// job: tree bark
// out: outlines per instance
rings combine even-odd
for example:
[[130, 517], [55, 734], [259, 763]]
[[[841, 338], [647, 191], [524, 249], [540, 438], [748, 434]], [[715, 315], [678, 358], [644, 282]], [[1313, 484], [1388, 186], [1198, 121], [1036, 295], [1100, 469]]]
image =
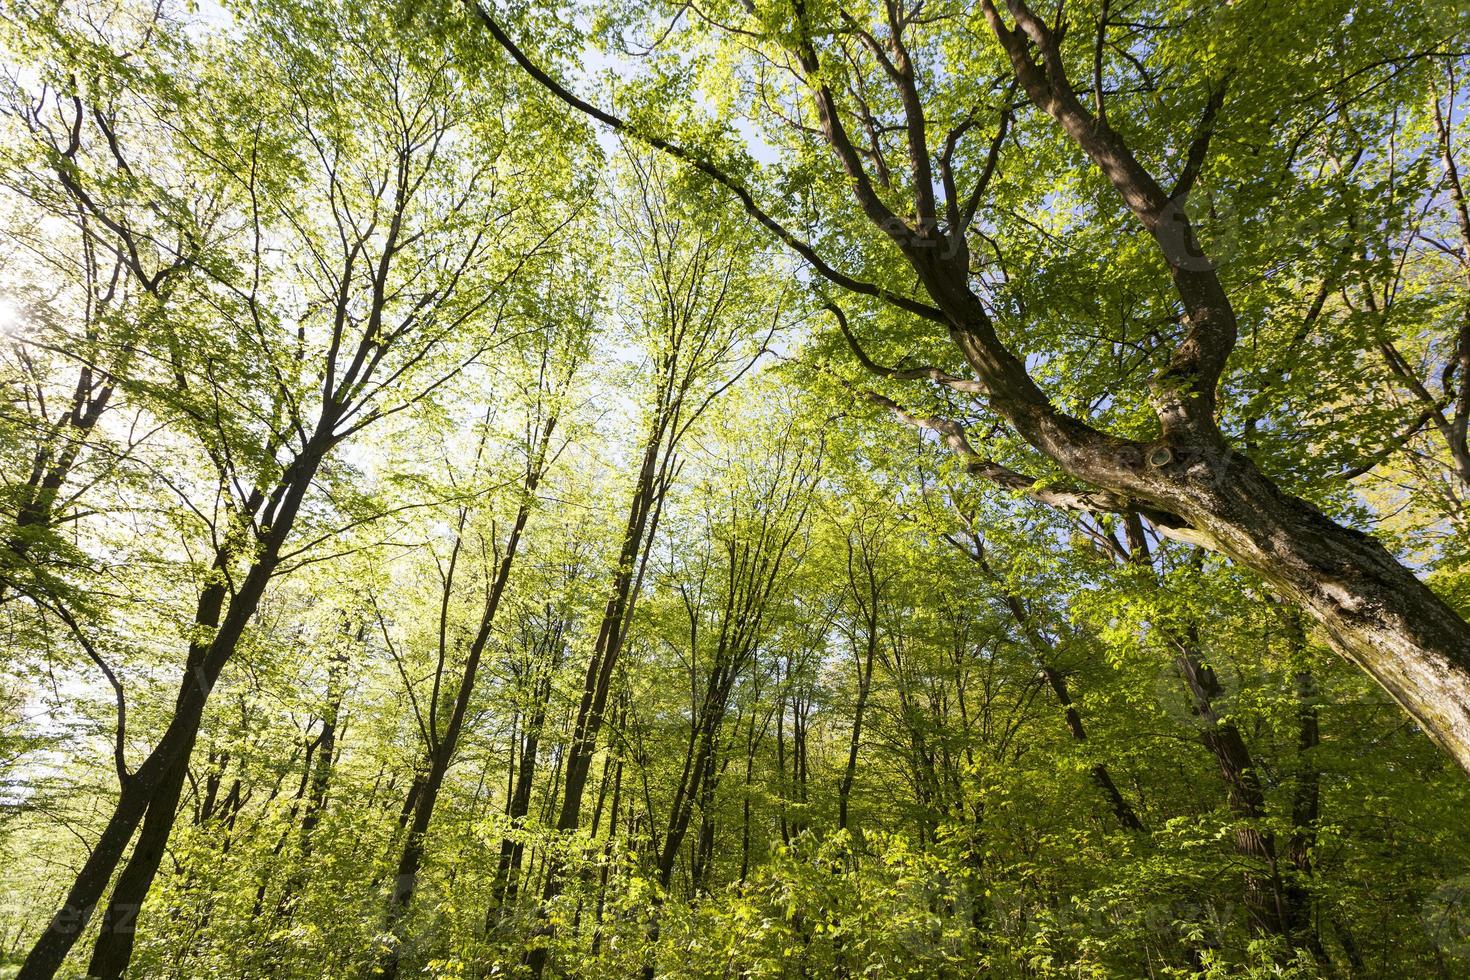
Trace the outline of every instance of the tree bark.
[[[861, 743], [862, 729], [879, 642], [880, 612], [886, 580], [879, 576], [875, 566], [874, 537], [882, 532], [881, 528], [855, 528], [846, 538], [848, 586], [861, 618], [864, 645], [861, 658], [857, 662], [857, 689], [846, 761], [838, 789], [838, 829], [848, 830], [850, 794], [854, 783]], [[858, 539], [857, 545], [853, 541], [854, 532]]]

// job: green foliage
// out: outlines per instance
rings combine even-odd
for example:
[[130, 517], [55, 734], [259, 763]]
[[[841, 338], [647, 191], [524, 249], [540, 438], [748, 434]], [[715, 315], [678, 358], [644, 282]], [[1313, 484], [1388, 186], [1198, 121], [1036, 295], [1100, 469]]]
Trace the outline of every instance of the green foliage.
[[[541, 950], [553, 974], [580, 977], [1458, 977], [1470, 969], [1470, 787], [1455, 766], [1270, 578], [1179, 538], [1150, 498], [1102, 502], [984, 389], [949, 331], [910, 308], [935, 298], [891, 234], [930, 192], [944, 213], [995, 162], [966, 226], [965, 284], [1052, 406], [1121, 443], [1158, 437], [1162, 377], [1188, 325], [1168, 264], [1102, 171], [1019, 86], [979, 3], [729, 2], [486, 5], [535, 62], [628, 125], [599, 131], [518, 66], [470, 5], [236, 0], [222, 7], [126, 0], [3, 0], [0, 211], [0, 976], [17, 969], [68, 891], [246, 600], [183, 762], [184, 786], [134, 937], [129, 976], [160, 977], [532, 976]], [[1240, 323], [1218, 390], [1221, 445], [1333, 521], [1378, 538], [1462, 616], [1470, 612], [1468, 249], [1452, 173], [1466, 170], [1465, 6], [1452, 0], [1115, 1], [1058, 5], [1059, 63], [1146, 168], [1175, 180], [1185, 170], [1208, 98], [1230, 82], [1185, 208]], [[909, 149], [912, 110], [891, 80], [911, 63], [933, 153], [927, 188]], [[409, 831], [460, 700], [466, 710], [423, 835]], [[823, 85], [855, 142], [870, 201], [824, 131]], [[558, 825], [573, 756], [591, 753], [581, 811]], [[83, 976], [99, 913], [57, 975]], [[839, 289], [791, 245], [859, 283]], [[419, 849], [410, 901], [399, 869]]]

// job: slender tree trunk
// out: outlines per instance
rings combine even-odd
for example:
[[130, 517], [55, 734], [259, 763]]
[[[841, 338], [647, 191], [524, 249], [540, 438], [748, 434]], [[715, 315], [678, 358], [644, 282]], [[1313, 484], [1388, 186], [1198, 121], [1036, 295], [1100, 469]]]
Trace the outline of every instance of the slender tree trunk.
[[877, 643], [876, 633], [871, 631], [867, 641], [866, 655], [859, 672], [857, 696], [854, 705], [847, 758], [838, 789], [839, 806], [838, 817], [838, 829], [847, 830], [849, 825], [849, 799], [854, 784], [860, 748], [863, 720], [870, 688]]
[[[809, 695], [799, 698], [793, 716], [793, 753], [794, 793], [797, 804], [803, 808], [803, 814], [809, 799], [809, 769], [808, 738], [809, 714], [811, 699]], [[806, 828], [805, 819], [795, 819], [793, 823], [792, 830], [793, 836], [801, 834]]]
[[709, 710], [701, 711], [695, 720], [698, 726], [696, 737], [692, 738], [683, 774], [677, 787], [657, 865], [659, 885], [666, 890], [669, 886], [679, 850], [690, 825], [696, 803], [695, 796], [707, 779], [707, 769], [712, 765], [714, 720], [707, 716], [713, 709], [713, 705]]
[[1197, 653], [1197, 643], [1190, 642], [1182, 651], [1175, 662], [1190, 692], [1195, 711], [1203, 727], [1199, 739], [1215, 758], [1231, 810], [1240, 822], [1234, 833], [1235, 849], [1246, 860], [1264, 865], [1264, 873], [1247, 869], [1244, 878], [1245, 903], [1257, 925], [1266, 932], [1289, 937], [1291, 931], [1278, 845], [1275, 834], [1260, 827], [1265, 817], [1265, 795], [1249, 749], [1234, 721], [1218, 716], [1211, 701], [1222, 692], [1213, 670], [1202, 664]]
[[[296, 818], [301, 809], [311, 783], [318, 750], [324, 740], [320, 734], [307, 745], [301, 775], [285, 825], [281, 830], [271, 851], [271, 866], [275, 863], [286, 850], [291, 838]], [[289, 914], [294, 893], [305, 873], [304, 868], [298, 863], [288, 874], [276, 907], [277, 914]], [[257, 887], [251, 918], [259, 918], [263, 912], [270, 882], [272, 868], [268, 866], [260, 875], [261, 880]]]
[[528, 467], [521, 500], [491, 587], [486, 597], [478, 630], [469, 648], [456, 696], [443, 734], [432, 747], [427, 775], [417, 799], [389, 897], [386, 920], [387, 933], [395, 937], [377, 963], [375, 975], [386, 980], [394, 980], [398, 976], [403, 937], [398, 933], [415, 891], [426, 838], [443, 780], [453, 760], [475, 685], [483, 652], [489, 640], [500, 602], [508, 585], [519, 546], [543, 472], [557, 417], [551, 415], [543, 426], [538, 444]]
[[1318, 822], [1320, 815], [1320, 775], [1313, 752], [1321, 742], [1315, 684], [1311, 672], [1304, 668], [1296, 672], [1295, 683], [1298, 700], [1298, 747], [1296, 783], [1292, 806], [1293, 829], [1285, 848], [1292, 872], [1286, 884], [1286, 926], [1310, 950], [1320, 958], [1325, 958], [1325, 952], [1313, 912], [1311, 882], [1314, 874], [1313, 853], [1316, 847]]
[[218, 791], [230, 759], [230, 753], [226, 750], [217, 755], [212, 750], [209, 755], [209, 771], [205, 779], [205, 790], [197, 805], [195, 813], [195, 825], [201, 826], [208, 822], [213, 815], [218, 799]]
[[562, 831], [574, 830], [579, 825], [583, 795], [611, 685], [612, 674], [622, 647], [636, 569], [642, 555], [653, 513], [663, 498], [659, 491], [660, 450], [664, 428], [661, 424], [655, 427], [646, 446], [616, 568], [593, 653], [589, 661], [566, 760], [565, 788], [556, 828]]
[[[757, 732], [757, 713], [752, 709], [746, 741], [745, 764], [742, 786], [741, 841], [741, 858], [738, 882], [742, 889], [747, 880], [750, 868], [752, 802], [751, 797], [757, 750], [769, 731], [772, 713], [768, 710]], [[759, 689], [754, 700], [758, 698]]]
[[[1029, 611], [1018, 596], [1002, 588], [1001, 595], [1013, 619], [1023, 630], [1038, 659], [1038, 665], [1048, 685], [1064, 710], [1064, 719], [1072, 739], [1079, 744], [1087, 742], [1087, 732], [1079, 711], [1073, 703], [1065, 675], [1055, 668], [1056, 646], [1038, 629]], [[1144, 826], [1133, 807], [1123, 796], [1106, 765], [1097, 761], [1090, 768], [1091, 778], [1103, 793], [1120, 824], [1129, 831], [1144, 831]], [[989, 564], [982, 549], [982, 541], [971, 531], [976, 549], [961, 547], [961, 551], [977, 563], [994, 585], [1004, 584]]]
[[[657, 524], [658, 514], [669, 485], [668, 460], [661, 451], [668, 420], [660, 419], [654, 423], [645, 444], [639, 472], [608, 597], [578, 703], [569, 746], [566, 752], [562, 798], [555, 829], [564, 833], [579, 827], [587, 778], [596, 747], [615, 668], [621, 650], [633, 601], [633, 592], [644, 549]], [[562, 885], [560, 864], [553, 859], [548, 864], [542, 895], [543, 908], [559, 894]], [[548, 960], [546, 947], [538, 943], [527, 950], [525, 962], [533, 977], [540, 977]], [[550, 927], [544, 920], [536, 930], [537, 937], [550, 937]]]
[[792, 791], [792, 784], [788, 781], [786, 761], [785, 716], [787, 707], [790, 684], [790, 669], [789, 661], [776, 708], [776, 743], [777, 778], [780, 789], [778, 804], [779, 826], [783, 844], [789, 846], [792, 836], [788, 825], [787, 808], [788, 798]]
[[[298, 891], [306, 884], [316, 829], [325, 811], [337, 747], [337, 731], [344, 694], [344, 676], [348, 657], [344, 651], [338, 650], [328, 670], [327, 701], [320, 734], [308, 749], [303, 779], [285, 827], [273, 850], [273, 855], [284, 853], [290, 838], [295, 817], [304, 796], [304, 806], [298, 833], [299, 849], [293, 870], [287, 876], [275, 905], [275, 915], [288, 919], [294, 913]], [[261, 915], [270, 879], [266, 874], [258, 887], [253, 918]], [[365, 640], [365, 627], [359, 627], [355, 641], [360, 644]], [[344, 634], [350, 629], [344, 624]]]
[[609, 831], [603, 851], [603, 865], [600, 870], [598, 891], [594, 919], [595, 927], [590, 950], [595, 957], [599, 951], [603, 934], [601, 929], [614, 848], [618, 835], [618, 823], [621, 803], [624, 766], [624, 759], [619, 754], [614, 771], [612, 801], [609, 822]]
[[514, 783], [507, 800], [506, 813], [512, 830], [501, 841], [491, 905], [486, 915], [486, 930], [490, 932], [497, 911], [514, 901], [524, 853], [524, 842], [519, 836], [529, 812], [541, 737], [544, 728], [552, 677], [560, 663], [560, 633], [552, 637], [551, 663], [535, 665], [540, 674], [534, 686], [534, 702], [518, 747], [519, 759], [514, 769]]
[[[326, 810], [326, 804], [336, 758], [338, 730], [344, 694], [347, 659], [345, 654], [339, 653], [333, 660], [328, 673], [328, 703], [319, 740], [317, 761], [312, 775], [310, 790], [300, 829], [302, 860], [309, 857], [313, 848], [313, 836]], [[359, 645], [366, 640], [365, 627], [359, 627], [355, 640]]]
[[716, 832], [714, 805], [717, 784], [725, 766], [714, 764], [713, 758], [706, 770], [698, 801], [700, 816], [700, 822], [691, 863], [691, 895], [705, 894], [707, 880], [713, 863]]
[[[1127, 830], [1141, 832], [1145, 827], [1130, 803], [1123, 797], [1105, 763], [1096, 761], [1090, 768], [1090, 776], [1106, 798], [1117, 820]], [[1053, 668], [1043, 664], [1041, 670], [1046, 681], [1064, 710], [1065, 721], [1070, 735], [1075, 742], [1082, 743], [1087, 740], [1087, 734], [1079, 712], [1072, 701], [1065, 676]]]

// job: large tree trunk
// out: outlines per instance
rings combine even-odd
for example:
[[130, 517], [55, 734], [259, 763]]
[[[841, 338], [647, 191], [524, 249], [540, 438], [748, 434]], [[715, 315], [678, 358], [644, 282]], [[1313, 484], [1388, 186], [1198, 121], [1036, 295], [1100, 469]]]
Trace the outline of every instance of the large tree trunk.
[[54, 975], [91, 916], [148, 805], [149, 789], [139, 780], [144, 771], [141, 767], [124, 787], [110, 819], [77, 875], [61, 908], [55, 914], [29, 953], [18, 974], [18, 980], [47, 980]]
[[1286, 494], [1248, 461], [1227, 452], [1197, 473], [1180, 473], [1186, 492], [1170, 494], [1177, 509], [1211, 537], [1221, 551], [1249, 568], [1304, 608], [1323, 626], [1339, 652], [1370, 674], [1466, 771], [1470, 773], [1470, 626], [1372, 537], [1337, 524], [1301, 500]]
[[176, 818], [175, 808], [209, 694], [236, 648], [275, 571], [280, 550], [291, 529], [307, 489], [330, 443], [324, 436], [310, 444], [282, 478], [275, 517], [260, 553], [226, 607], [224, 585], [214, 581], [201, 592], [194, 620], [203, 627], [219, 625], [209, 643], [192, 645], [171, 720], [166, 730], [142, 764], [126, 780], [111, 818], [69, 891], [61, 910], [54, 916], [21, 967], [17, 980], [47, 980], [56, 973], [95, 909], [136, 828], [147, 811], [147, 840], [141, 840], [111, 897], [93, 955], [120, 976], [131, 953], [133, 924], [151, 885], [164, 844]]
[[1123, 203], [1153, 239], [1167, 264], [1189, 333], [1172, 353], [1167, 370], [1153, 380], [1150, 393], [1162, 437], [1143, 445], [1112, 437], [1056, 410], [1028, 375], [1022, 362], [1000, 344], [988, 314], [966, 284], [961, 270], [910, 249], [912, 262], [951, 324], [951, 334], [991, 395], [991, 400], [1028, 441], [1058, 462], [1070, 475], [1181, 516], [1202, 542], [1261, 576], [1311, 614], [1325, 628], [1337, 650], [1376, 680], [1470, 774], [1470, 626], [1376, 541], [1335, 521], [1283, 490], [1248, 459], [1229, 449], [1216, 423], [1217, 389], [1240, 330], [1230, 297], [1196, 235], [1184, 205], [1205, 158], [1225, 87], [1214, 85], [1188, 153], [1192, 159], [1172, 191], [1165, 190], [1103, 116], [1090, 113], [1071, 86], [1059, 50], [1060, 36], [1022, 0], [1006, 2], [1016, 28], [1008, 28], [992, 0], [982, 0], [982, 9], [1028, 97], [1050, 115], [1114, 187]]
[[131, 958], [136, 932], [136, 920], [163, 857], [176, 817], [176, 812], [185, 778], [188, 750], [183, 750], [150, 800], [142, 829], [130, 857], [117, 881], [112, 898], [105, 911], [88, 969], [88, 977], [115, 980], [122, 977]]
[[991, 329], [973, 297], [955, 301], [958, 306], [974, 306], [967, 326], [950, 331], [976, 372], [1001, 374], [1016, 389], [1004, 413], [1024, 438], [1052, 458], [1069, 476], [1105, 490], [1078, 504], [1084, 508], [1145, 513], [1162, 533], [1223, 554], [1254, 573], [1313, 617], [1326, 631], [1335, 649], [1374, 678], [1468, 774], [1470, 770], [1470, 625], [1372, 537], [1335, 522], [1308, 503], [1288, 493], [1215, 432], [1186, 428], [1145, 444], [1104, 435], [1038, 401], [1039, 392], [1009, 352], [998, 358], [976, 334]]

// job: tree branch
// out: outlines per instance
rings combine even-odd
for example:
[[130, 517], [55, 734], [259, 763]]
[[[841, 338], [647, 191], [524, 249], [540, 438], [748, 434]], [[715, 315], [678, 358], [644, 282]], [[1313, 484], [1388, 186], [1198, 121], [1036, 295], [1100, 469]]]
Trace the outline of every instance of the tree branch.
[[871, 373], [897, 380], [914, 380], [927, 379], [955, 390], [971, 394], [985, 394], [985, 388], [980, 382], [951, 375], [939, 368], [931, 366], [907, 369], [902, 369], [880, 365], [869, 357], [850, 328], [846, 315], [835, 303], [827, 302], [823, 306], [833, 314], [849, 346], [863, 367]]
[[934, 322], [949, 323], [939, 308], [901, 295], [876, 284], [857, 279], [836, 269], [823, 260], [811, 245], [796, 236], [760, 206], [747, 188], [715, 164], [688, 148], [658, 136], [638, 131], [623, 119], [585, 101], [560, 84], [524, 53], [477, 0], [466, 0], [472, 11], [494, 38], [526, 73], [564, 103], [619, 132], [628, 134], [690, 165], [732, 193], [750, 216], [800, 256], [823, 277], [847, 290], [880, 299], [896, 307]]

